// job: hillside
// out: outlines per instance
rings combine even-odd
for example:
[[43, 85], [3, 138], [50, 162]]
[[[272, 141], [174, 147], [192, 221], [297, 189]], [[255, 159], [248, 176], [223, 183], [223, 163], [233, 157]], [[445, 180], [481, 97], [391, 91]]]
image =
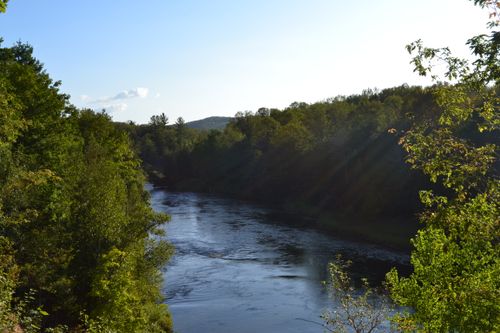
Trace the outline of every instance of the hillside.
[[191, 128], [199, 130], [209, 130], [216, 129], [220, 130], [224, 128], [229, 122], [232, 118], [230, 117], [213, 116], [211, 117], [210, 117], [199, 120], [188, 122], [185, 124], [190, 128]]
[[[409, 167], [405, 162], [405, 152], [398, 143], [403, 133], [414, 124], [421, 123], [438, 112], [429, 89], [404, 85], [380, 91], [366, 91], [362, 94], [335, 98], [313, 104], [295, 103], [282, 110], [261, 108], [255, 113], [238, 114], [222, 131], [209, 132], [188, 128], [181, 124], [159, 126], [145, 125], [128, 128], [152, 182], [179, 191], [194, 191], [209, 192], [285, 206], [296, 213], [314, 216], [316, 222], [329, 228], [353, 231], [364, 230], [363, 237], [396, 245], [406, 244], [417, 228], [415, 214], [422, 210], [417, 191], [431, 187], [425, 177]], [[342, 221], [348, 221], [349, 225], [340, 225]], [[360, 221], [354, 226], [352, 221]]]

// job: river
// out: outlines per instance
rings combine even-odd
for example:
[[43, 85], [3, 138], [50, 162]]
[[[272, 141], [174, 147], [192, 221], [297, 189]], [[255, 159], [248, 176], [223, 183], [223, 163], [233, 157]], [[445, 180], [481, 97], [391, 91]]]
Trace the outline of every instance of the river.
[[150, 189], [153, 209], [171, 214], [171, 221], [165, 226], [168, 240], [175, 246], [176, 252], [164, 271], [165, 285], [163, 290], [173, 318], [175, 331], [179, 333], [208, 333], [283, 332], [292, 333], [323, 332], [320, 316], [324, 309], [335, 305], [329, 298], [321, 282], [326, 279], [326, 264], [338, 254], [353, 261], [352, 274], [356, 277], [365, 276], [374, 281], [380, 281], [391, 266], [407, 267], [408, 255], [391, 251], [377, 246], [341, 239], [314, 229], [286, 224], [286, 220], [291, 217], [273, 209], [256, 204], [204, 194], [190, 193], [175, 193]]

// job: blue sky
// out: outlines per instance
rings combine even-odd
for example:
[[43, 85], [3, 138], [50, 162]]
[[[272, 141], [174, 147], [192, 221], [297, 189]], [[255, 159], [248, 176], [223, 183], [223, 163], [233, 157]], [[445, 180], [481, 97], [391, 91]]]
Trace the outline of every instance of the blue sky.
[[428, 46], [450, 46], [457, 54], [466, 56], [465, 39], [486, 30], [487, 12], [475, 7], [467, 0], [359, 0], [355, 1], [325, 0], [174, 0], [121, 1], [101, 0], [11, 0], [6, 14], [0, 16], [0, 34], [6, 47], [19, 40], [33, 44], [37, 56], [54, 79], [63, 81], [62, 91], [70, 94], [72, 103], [80, 107], [106, 108], [116, 121], [132, 120], [138, 123], [146, 123], [152, 115], [163, 112], [173, 121], [180, 116], [189, 121], [215, 115], [233, 116], [237, 111], [255, 110], [261, 107], [285, 107], [295, 101], [313, 102], [335, 96], [358, 93], [367, 88], [384, 88], [402, 84], [425, 84], [429, 83], [413, 74], [404, 45], [421, 37]]

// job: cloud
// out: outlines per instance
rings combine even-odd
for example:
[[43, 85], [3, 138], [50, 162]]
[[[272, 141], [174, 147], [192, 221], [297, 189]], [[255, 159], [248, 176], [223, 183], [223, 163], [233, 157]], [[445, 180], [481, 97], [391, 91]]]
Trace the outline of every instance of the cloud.
[[146, 98], [149, 93], [149, 88], [139, 87], [132, 89], [123, 91], [111, 97], [104, 97], [99, 99], [93, 100], [89, 100], [88, 96], [84, 95], [80, 98], [86, 98], [89, 104], [101, 104], [110, 103], [114, 101], [131, 99], [134, 98]]
[[124, 103], [115, 103], [113, 104], [103, 105], [102, 108], [111, 113], [115, 112], [119, 112], [124, 111], [128, 108], [128, 104]]
[[147, 98], [149, 94], [149, 89], [142, 87], [138, 87], [133, 89], [125, 90], [111, 97], [105, 97], [93, 100], [87, 95], [81, 95], [80, 97], [81, 101], [86, 103], [90, 107], [97, 109], [104, 109], [110, 112], [117, 112], [124, 111], [128, 108], [128, 104], [123, 101], [135, 98]]
[[149, 89], [147, 88], [139, 87], [134, 89], [123, 91], [111, 98], [113, 100], [119, 100], [133, 98], [139, 97], [140, 98], [145, 98], [147, 97], [149, 93]]
[[94, 106], [93, 109], [95, 109], [97, 111], [105, 110], [108, 113], [120, 112], [124, 111], [128, 108], [128, 104], [124, 103], [111, 103], [109, 104], [99, 104]]

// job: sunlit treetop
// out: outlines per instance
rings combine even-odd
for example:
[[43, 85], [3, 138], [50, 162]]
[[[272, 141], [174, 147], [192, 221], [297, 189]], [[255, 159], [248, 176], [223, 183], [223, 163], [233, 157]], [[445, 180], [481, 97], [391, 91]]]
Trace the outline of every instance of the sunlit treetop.
[[9, 0], [0, 0], [0, 12], [4, 13], [6, 11], [7, 5], [7, 4]]

